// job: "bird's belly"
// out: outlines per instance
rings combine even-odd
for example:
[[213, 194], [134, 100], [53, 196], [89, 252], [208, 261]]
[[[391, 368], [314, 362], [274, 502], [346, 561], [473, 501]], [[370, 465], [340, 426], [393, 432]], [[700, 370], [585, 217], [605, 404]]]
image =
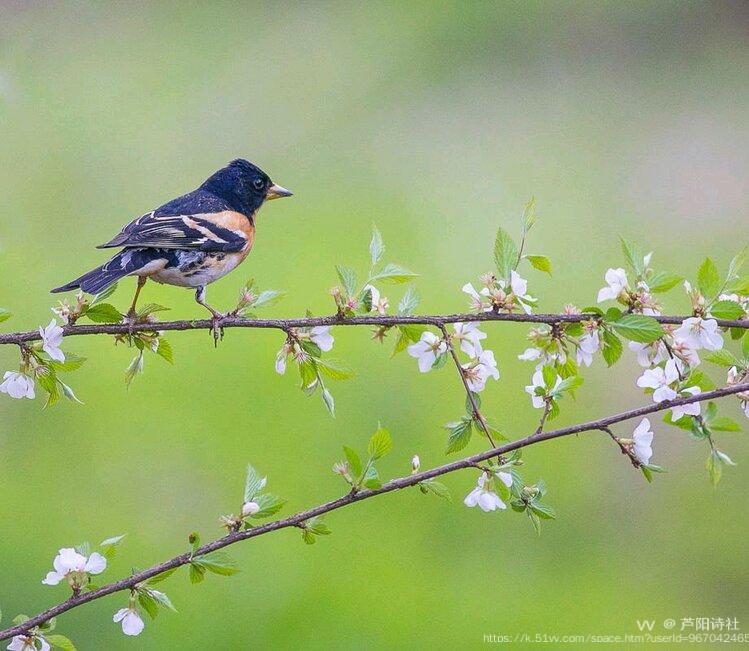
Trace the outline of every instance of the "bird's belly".
[[150, 278], [159, 283], [188, 287], [197, 287], [209, 284], [219, 279], [234, 269], [247, 257], [245, 252], [229, 253], [209, 253], [186, 251], [179, 253], [175, 265], [166, 267], [152, 274]]

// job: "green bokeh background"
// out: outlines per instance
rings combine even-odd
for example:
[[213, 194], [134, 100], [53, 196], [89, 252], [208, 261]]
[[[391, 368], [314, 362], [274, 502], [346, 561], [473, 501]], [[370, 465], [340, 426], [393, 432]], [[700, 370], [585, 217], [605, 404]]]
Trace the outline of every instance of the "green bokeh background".
[[[737, 2], [271, 3], [77, 3], [3, 2], [0, 8], [0, 270], [0, 304], [16, 314], [3, 328], [30, 329], [50, 319], [48, 290], [103, 260], [95, 248], [131, 219], [195, 185], [237, 155], [257, 162], [296, 196], [262, 209], [255, 249], [241, 270], [209, 288], [210, 302], [229, 307], [247, 276], [289, 295], [267, 315], [328, 314], [335, 262], [365, 268], [370, 225], [376, 221], [388, 246], [386, 258], [418, 270], [423, 312], [459, 311], [467, 305], [459, 287], [491, 267], [491, 244], [497, 225], [517, 230], [521, 205], [535, 194], [541, 219], [530, 248], [553, 258], [554, 278], [525, 270], [542, 311], [592, 303], [606, 267], [621, 265], [617, 233], [655, 250], [654, 265], [691, 276], [706, 253], [724, 269], [732, 254], [747, 241], [747, 6]], [[654, 460], [670, 469], [648, 486], [604, 437], [591, 434], [538, 446], [525, 454], [527, 479], [545, 478], [559, 518], [537, 537], [525, 519], [513, 513], [484, 514], [460, 505], [476, 478], [470, 472], [445, 478], [456, 499], [451, 505], [412, 491], [369, 501], [327, 517], [334, 535], [305, 547], [297, 531], [283, 531], [231, 549], [243, 573], [190, 586], [185, 570], [163, 584], [181, 613], [163, 613], [138, 639], [126, 639], [110, 617], [127, 599], [117, 595], [67, 613], [57, 626], [83, 649], [326, 648], [479, 648], [485, 634], [634, 634], [636, 618], [736, 617], [749, 633], [746, 434], [724, 434], [718, 444], [740, 462], [713, 491], [704, 468], [707, 449], [657, 421]], [[220, 535], [217, 516], [237, 508], [247, 461], [269, 476], [269, 488], [289, 499], [287, 513], [338, 496], [344, 487], [330, 471], [343, 443], [362, 448], [379, 421], [391, 429], [396, 447], [380, 468], [385, 477], [406, 474], [412, 453], [420, 453], [425, 468], [445, 462], [443, 424], [461, 413], [464, 396], [451, 368], [420, 376], [413, 360], [370, 341], [366, 329], [338, 329], [334, 354], [358, 371], [354, 380], [332, 386], [339, 410], [335, 420], [272, 366], [283, 336], [271, 331], [230, 331], [216, 350], [205, 332], [173, 334], [176, 365], [149, 356], [145, 374], [126, 392], [122, 373], [133, 353], [103, 337], [70, 340], [65, 349], [88, 357], [85, 368], [69, 378], [85, 406], [66, 403], [42, 412], [42, 402], [0, 400], [0, 603], [7, 621], [18, 612], [33, 613], [65, 597], [65, 589], [40, 584], [58, 547], [127, 532], [126, 542], [104, 577], [114, 579], [185, 550], [187, 533], [198, 528], [205, 539]], [[527, 433], [538, 417], [523, 390], [533, 366], [518, 361], [527, 327], [497, 324], [486, 327], [503, 375], [484, 392], [485, 411], [513, 437]], [[610, 372], [597, 359], [576, 402], [565, 404], [560, 424], [575, 422], [644, 403], [633, 382], [638, 369], [629, 355]], [[199, 315], [190, 292], [151, 284], [144, 299], [169, 305], [175, 318]], [[683, 313], [689, 306], [678, 288], [666, 300], [668, 311]], [[127, 280], [113, 298], [125, 310], [132, 288]], [[3, 369], [16, 366], [16, 350], [0, 350]], [[741, 417], [736, 401], [726, 401], [726, 414]], [[387, 287], [394, 303], [403, 289]]]

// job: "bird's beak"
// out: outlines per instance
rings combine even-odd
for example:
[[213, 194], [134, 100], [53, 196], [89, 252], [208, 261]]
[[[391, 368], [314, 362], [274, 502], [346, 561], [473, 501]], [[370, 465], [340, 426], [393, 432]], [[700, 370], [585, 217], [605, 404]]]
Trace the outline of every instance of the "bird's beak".
[[293, 194], [292, 192], [276, 184], [274, 184], [268, 188], [266, 195], [266, 200], [272, 200], [274, 199], [292, 196]]

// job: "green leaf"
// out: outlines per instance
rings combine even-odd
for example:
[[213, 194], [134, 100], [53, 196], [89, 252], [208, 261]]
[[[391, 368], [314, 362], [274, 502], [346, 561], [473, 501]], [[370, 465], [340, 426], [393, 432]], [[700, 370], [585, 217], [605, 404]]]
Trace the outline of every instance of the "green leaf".
[[60, 362], [53, 360], [48, 361], [46, 364], [58, 372], [71, 372], [77, 370], [82, 367], [86, 360], [87, 359], [71, 353], [66, 353], [64, 362]]
[[305, 528], [302, 528], [301, 533], [302, 539], [306, 544], [311, 545], [316, 543], [316, 536], [312, 532]]
[[652, 343], [663, 336], [663, 330], [660, 324], [652, 317], [643, 315], [631, 314], [626, 314], [616, 321], [610, 323], [611, 327], [619, 334], [633, 341], [641, 343]]
[[726, 284], [725, 291], [728, 293], [734, 293], [744, 295], [749, 295], [749, 275], [745, 275], [737, 279], [731, 280]]
[[204, 580], [206, 571], [204, 567], [196, 562], [191, 560], [189, 567], [189, 575], [190, 581], [194, 584], [202, 582]]
[[100, 547], [102, 548], [104, 556], [109, 560], [115, 556], [117, 547], [124, 538], [125, 534], [117, 536], [111, 537], [106, 539], [100, 543]]
[[313, 517], [306, 521], [305, 528], [311, 532], [315, 535], [330, 535], [332, 532], [325, 522], [321, 518], [317, 517]]
[[173, 355], [173, 351], [171, 345], [168, 340], [163, 337], [164, 336], [159, 336], [157, 350], [156, 348], [156, 353], [167, 361], [168, 363], [173, 364], [174, 360]]
[[734, 279], [738, 274], [746, 261], [748, 248], [746, 246], [738, 252], [733, 258], [730, 263], [727, 276], [728, 281]]
[[535, 197], [531, 197], [524, 207], [522, 216], [523, 226], [523, 230], [527, 233], [535, 224], [537, 220], [536, 209], [536, 202]]
[[118, 323], [122, 321], [123, 316], [113, 305], [106, 303], [99, 303], [88, 308], [82, 316], [84, 316], [92, 321], [96, 323]]
[[572, 376], [565, 379], [560, 383], [555, 392], [556, 394], [560, 394], [566, 392], [572, 392], [583, 384], [584, 380], [582, 376]]
[[647, 281], [648, 288], [653, 293], [662, 293], [670, 290], [682, 281], [683, 277], [676, 274], [665, 272], [657, 272], [650, 277]]
[[273, 494], [266, 493], [256, 497], [254, 501], [257, 503], [260, 508], [258, 512], [249, 516], [253, 519], [261, 519], [269, 517], [279, 512], [287, 502], [283, 499]]
[[335, 402], [334, 398], [332, 394], [326, 386], [322, 391], [321, 395], [324, 403], [328, 411], [333, 418], [335, 418]]
[[495, 262], [498, 270], [498, 277], [502, 279], [509, 279], [510, 272], [516, 268], [518, 261], [518, 250], [516, 245], [508, 233], [500, 227], [496, 235], [494, 251]]
[[243, 500], [244, 503], [254, 501], [255, 499], [265, 486], [267, 482], [267, 478], [261, 476], [251, 464], [248, 464], [247, 469], [244, 489]]
[[622, 355], [623, 347], [621, 340], [612, 332], [604, 329], [602, 338], [603, 342], [602, 354], [606, 362], [609, 367], [616, 363]]
[[147, 304], [137, 311], [137, 318], [142, 319], [145, 317], [157, 312], [168, 311], [171, 309], [169, 308], [158, 304], [152, 303]]
[[65, 651], [77, 651], [75, 646], [71, 640], [65, 636], [60, 634], [52, 634], [44, 636], [48, 643], [52, 646], [61, 649]]
[[251, 308], [269, 307], [277, 303], [285, 296], [285, 292], [274, 290], [263, 290], [251, 304]]
[[383, 269], [374, 276], [370, 278], [370, 283], [379, 280], [388, 281], [397, 284], [406, 283], [419, 275], [395, 264], [388, 263]]
[[118, 286], [117, 281], [111, 285], [98, 294], [94, 295], [89, 303], [90, 307], [91, 306], [98, 304], [110, 297], [116, 290]]
[[352, 477], [356, 480], [360, 478], [362, 471], [362, 464], [358, 454], [351, 448], [344, 445], [343, 447], [343, 451], [349, 466]]
[[372, 234], [370, 242], [369, 249], [371, 262], [371, 266], [374, 267], [380, 260], [385, 250], [384, 242], [381, 233], [373, 223]]
[[370, 458], [374, 460], [381, 458], [390, 452], [392, 448], [392, 440], [389, 432], [387, 429], [380, 427], [371, 438], [369, 442], [367, 451]]
[[633, 271], [638, 275], [642, 275], [644, 271], [643, 263], [644, 255], [636, 244], [621, 237], [620, 239], [621, 248], [626, 261]]
[[449, 432], [447, 448], [445, 453], [448, 454], [461, 450], [467, 446], [470, 440], [472, 432], [472, 419], [464, 418], [459, 421], [449, 424], [445, 427]]
[[352, 296], [356, 293], [357, 283], [357, 276], [355, 271], [349, 267], [340, 265], [335, 267], [338, 275], [338, 276], [347, 295]]
[[319, 358], [314, 361], [317, 367], [323, 375], [335, 380], [345, 380], [354, 377], [355, 373], [350, 369], [341, 364], [335, 360], [328, 358], [324, 360]]
[[531, 501], [529, 505], [533, 512], [541, 518], [549, 520], [556, 519], [556, 514], [553, 508], [547, 505], [535, 501]]
[[731, 418], [725, 417], [717, 417], [710, 421], [709, 425], [710, 429], [715, 431], [736, 432], [740, 432], [741, 428], [739, 424]]
[[192, 566], [197, 565], [208, 571], [218, 575], [227, 576], [233, 575], [241, 571], [237, 566], [235, 561], [225, 552], [217, 551], [204, 555], [193, 558], [191, 562]]
[[721, 279], [717, 268], [714, 263], [710, 258], [706, 258], [698, 270], [697, 275], [697, 284], [700, 291], [705, 298], [709, 299], [717, 294], [721, 287]]
[[0, 323], [1, 323], [11, 318], [12, 314], [12, 313], [2, 308], [0, 308]]
[[428, 479], [419, 483], [418, 485], [423, 493], [431, 493], [440, 498], [444, 499], [449, 502], [451, 502], [452, 498], [448, 488], [440, 482], [433, 479]]
[[398, 306], [398, 315], [411, 315], [418, 305], [420, 301], [420, 296], [414, 285], [409, 285]]
[[158, 604], [155, 599], [151, 596], [150, 592], [146, 590], [139, 590], [137, 598], [140, 605], [152, 619], [156, 618], [159, 612]]
[[552, 274], [552, 268], [550, 260], [547, 256], [541, 255], [526, 255], [526, 257], [534, 268], [538, 270], [546, 273], [551, 276]]
[[719, 483], [722, 475], [722, 467], [723, 465], [715, 449], [712, 449], [707, 459], [706, 465], [710, 478], [711, 482], [715, 487]]
[[727, 319], [731, 320], [741, 318], [745, 316], [745, 311], [737, 302], [729, 300], [724, 300], [715, 302], [710, 308], [710, 313], [713, 318], [722, 319]]
[[724, 348], [716, 351], [712, 351], [705, 353], [702, 357], [704, 360], [717, 365], [725, 367], [737, 366], [741, 366], [741, 361], [730, 351]]
[[147, 584], [154, 585], [162, 582], [171, 576], [179, 568], [172, 568], [161, 573], [155, 576], [148, 579]]

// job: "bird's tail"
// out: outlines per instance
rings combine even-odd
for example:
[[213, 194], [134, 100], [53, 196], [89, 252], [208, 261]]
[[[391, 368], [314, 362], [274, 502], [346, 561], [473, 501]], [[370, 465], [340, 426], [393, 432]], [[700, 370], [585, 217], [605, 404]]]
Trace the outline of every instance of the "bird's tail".
[[139, 270], [149, 261], [144, 259], [147, 255], [147, 250], [141, 249], [126, 249], [117, 254], [105, 264], [90, 271], [76, 279], [62, 286], [52, 289], [50, 293], [58, 293], [80, 288], [84, 292], [91, 294], [99, 293], [123, 277]]

